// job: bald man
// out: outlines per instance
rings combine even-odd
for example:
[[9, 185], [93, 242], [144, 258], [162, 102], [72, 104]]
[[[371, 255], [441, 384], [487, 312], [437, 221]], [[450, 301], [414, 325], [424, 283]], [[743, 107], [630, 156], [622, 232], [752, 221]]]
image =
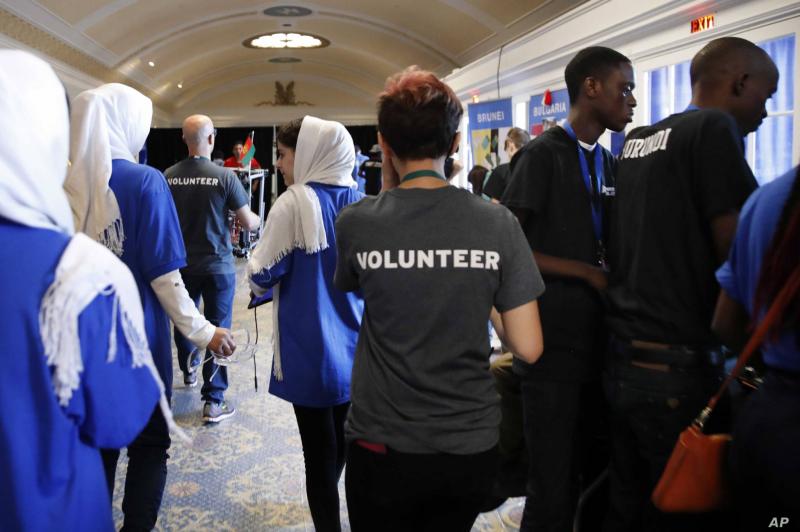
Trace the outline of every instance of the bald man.
[[609, 253], [608, 324], [612, 337], [606, 376], [606, 392], [611, 408], [612, 460], [610, 474], [611, 506], [606, 529], [617, 531], [725, 529], [718, 516], [703, 524], [702, 518], [669, 516], [659, 513], [648, 500], [681, 431], [690, 424], [719, 386], [723, 361], [718, 340], [709, 328], [719, 289], [714, 272], [726, 258], [736, 229], [738, 211], [757, 184], [744, 156], [742, 136], [756, 130], [766, 115], [765, 103], [777, 88], [778, 72], [768, 55], [754, 44], [741, 38], [726, 37], [709, 42], [694, 58], [691, 65], [692, 103], [688, 108], [653, 125], [632, 130], [626, 140], [617, 166], [615, 215], [612, 222]]
[[[242, 226], [249, 230], [256, 230], [260, 219], [250, 211], [248, 195], [234, 173], [211, 162], [210, 157], [214, 147], [216, 131], [210, 118], [204, 115], [191, 115], [183, 121], [183, 139], [187, 146], [189, 154], [188, 158], [167, 169], [165, 173], [177, 210], [187, 254], [187, 266], [180, 271], [186, 288], [197, 306], [203, 298], [205, 318], [217, 326], [230, 327], [235, 286], [235, 270], [228, 224], [228, 211], [234, 211]], [[203, 383], [201, 394], [204, 404], [202, 416], [206, 423], [216, 423], [234, 414], [236, 408], [223, 397], [229, 383], [226, 368], [208, 360], [203, 366]], [[180, 367], [184, 375], [184, 384], [191, 387], [197, 384], [196, 368], [204, 358], [176, 328], [174, 333]]]

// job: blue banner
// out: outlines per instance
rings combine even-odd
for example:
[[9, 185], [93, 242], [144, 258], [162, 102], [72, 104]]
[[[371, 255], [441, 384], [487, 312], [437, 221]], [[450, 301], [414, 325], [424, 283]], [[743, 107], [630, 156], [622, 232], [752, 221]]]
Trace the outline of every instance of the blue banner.
[[502, 143], [505, 139], [508, 131], [513, 125], [512, 100], [510, 98], [506, 99], [468, 104], [469, 131], [474, 164], [483, 166], [489, 169], [493, 169], [507, 158], [502, 149]]
[[549, 102], [546, 101], [546, 93], [540, 93], [531, 97], [529, 105], [529, 116], [530, 132], [533, 136], [537, 136], [549, 128], [559, 124], [567, 118], [569, 111], [569, 98], [567, 88], [550, 92]]

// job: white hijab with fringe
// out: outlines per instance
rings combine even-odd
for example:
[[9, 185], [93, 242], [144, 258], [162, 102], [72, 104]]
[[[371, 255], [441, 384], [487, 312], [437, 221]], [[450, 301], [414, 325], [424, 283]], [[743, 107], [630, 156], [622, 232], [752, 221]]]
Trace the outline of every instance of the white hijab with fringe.
[[64, 188], [69, 198], [76, 230], [84, 232], [108, 248], [118, 256], [122, 255], [125, 235], [117, 200], [109, 186], [113, 159], [123, 159], [135, 163], [149, 133], [153, 109], [151, 100], [131, 87], [116, 82], [82, 92], [72, 101], [70, 140], [70, 159], [72, 163]]
[[[328, 241], [324, 226], [319, 198], [311, 187], [305, 184], [312, 182], [323, 184], [356, 188], [357, 184], [351, 176], [355, 161], [354, 143], [351, 136], [342, 124], [306, 115], [302, 121], [294, 156], [294, 182], [277, 200], [270, 210], [264, 229], [264, 234], [248, 264], [248, 277], [272, 267], [295, 249], [301, 249], [308, 254], [317, 253], [328, 248]], [[280, 282], [273, 288], [273, 372], [277, 380], [283, 380], [280, 358], [280, 344], [278, 322], [278, 314]]]
[[[43, 297], [39, 312], [39, 326], [46, 362], [52, 369], [53, 391], [60, 405], [66, 406], [79, 386], [83, 365], [78, 325], [81, 313], [98, 295], [113, 296], [113, 316], [107, 362], [113, 361], [117, 353], [117, 316], [122, 326], [125, 339], [132, 353], [133, 367], [146, 366], [161, 391], [160, 405], [170, 426], [175, 427], [164, 393], [164, 386], [158, 375], [147, 344], [142, 308], [136, 284], [130, 271], [108, 250], [84, 235], [74, 235], [72, 215], [62, 187], [67, 169], [69, 129], [65, 90], [49, 65], [30, 53], [3, 49], [0, 53], [0, 123], [4, 132], [0, 137], [0, 216], [22, 225], [73, 235], [56, 266], [54, 280]], [[35, 148], [35, 154], [20, 149], [21, 138]]]

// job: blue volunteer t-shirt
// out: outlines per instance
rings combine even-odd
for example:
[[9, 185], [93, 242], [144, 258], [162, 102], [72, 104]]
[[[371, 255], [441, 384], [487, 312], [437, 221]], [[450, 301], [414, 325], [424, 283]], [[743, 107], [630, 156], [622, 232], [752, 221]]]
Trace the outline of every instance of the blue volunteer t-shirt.
[[186, 254], [178, 217], [170, 190], [163, 175], [157, 169], [123, 160], [113, 160], [109, 185], [116, 197], [120, 209], [125, 238], [121, 260], [129, 267], [136, 281], [140, 294], [144, 312], [146, 333], [155, 364], [164, 383], [169, 397], [172, 387], [172, 362], [170, 321], [149, 283], [157, 277], [186, 266]]
[[334, 223], [339, 212], [346, 206], [363, 198], [363, 194], [348, 187], [308, 183], [319, 199], [328, 246], [325, 250], [310, 254], [301, 249], [295, 249], [271, 268], [252, 276], [252, 280], [261, 287], [268, 288], [279, 283], [277, 306], [279, 328], [280, 354], [284, 380], [278, 380], [272, 372], [269, 390], [271, 394], [300, 406], [322, 408], [341, 404], [350, 400], [350, 384], [353, 361], [363, 310], [363, 301], [360, 295], [343, 292], [334, 287], [333, 281], [337, 257]]
[[[794, 182], [796, 168], [783, 176], [756, 190], [746, 202], [741, 212], [735, 240], [731, 248], [729, 259], [718, 269], [716, 276], [722, 288], [752, 316], [756, 289], [764, 256], [775, 232], [782, 212]], [[770, 367], [800, 372], [800, 352], [797, 335], [785, 331], [777, 342], [766, 343], [763, 347], [764, 362]]]
[[54, 279], [54, 271], [70, 239], [67, 235], [54, 231], [23, 226], [0, 217], [0, 263], [8, 265], [0, 279], [3, 304], [0, 310], [0, 335], [3, 339], [2, 366], [0, 373], [0, 404], [6, 405], [0, 423], [0, 530], [50, 530], [113, 531], [114, 527], [102, 464], [97, 448], [117, 448], [129, 444], [143, 428], [152, 413], [158, 397], [157, 385], [146, 367], [132, 369], [132, 359], [119, 317], [117, 324], [117, 354], [112, 362], [107, 361], [113, 304], [113, 296], [99, 296], [84, 309], [77, 322], [83, 364], [77, 388], [65, 407], [60, 404], [54, 390], [51, 367], [47, 364], [39, 326], [39, 315], [42, 299]]

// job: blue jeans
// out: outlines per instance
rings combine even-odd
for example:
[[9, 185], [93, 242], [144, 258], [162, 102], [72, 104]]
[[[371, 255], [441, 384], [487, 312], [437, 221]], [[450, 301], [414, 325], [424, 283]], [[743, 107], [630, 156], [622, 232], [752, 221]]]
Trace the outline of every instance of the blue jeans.
[[[235, 289], [235, 272], [230, 274], [182, 275], [184, 283], [189, 295], [198, 307], [202, 296], [204, 306], [204, 315], [214, 326], [230, 328], [232, 319], [232, 307]], [[212, 360], [208, 360], [203, 366], [203, 385], [201, 389], [202, 401], [219, 403], [223, 401], [225, 391], [228, 387], [227, 367], [216, 365]], [[198, 350], [175, 328], [174, 333], [179, 365], [184, 374], [189, 373], [189, 356], [192, 355], [191, 367], [195, 367], [202, 359], [211, 357], [211, 353], [206, 351], [205, 356]]]
[[[661, 476], [680, 434], [700, 412], [721, 383], [722, 367], [699, 363], [694, 367], [672, 367], [665, 371], [637, 366], [630, 361], [641, 360], [623, 348], [611, 344], [611, 358], [604, 376], [605, 391], [610, 407], [611, 447], [610, 490], [610, 507], [604, 529], [609, 532], [641, 532], [731, 530], [724, 524], [725, 514], [670, 514], [659, 512], [650, 501], [650, 495]], [[723, 432], [729, 405], [724, 397], [707, 426], [707, 433]], [[654, 353], [668, 358], [673, 354], [668, 351], [657, 351]]]

